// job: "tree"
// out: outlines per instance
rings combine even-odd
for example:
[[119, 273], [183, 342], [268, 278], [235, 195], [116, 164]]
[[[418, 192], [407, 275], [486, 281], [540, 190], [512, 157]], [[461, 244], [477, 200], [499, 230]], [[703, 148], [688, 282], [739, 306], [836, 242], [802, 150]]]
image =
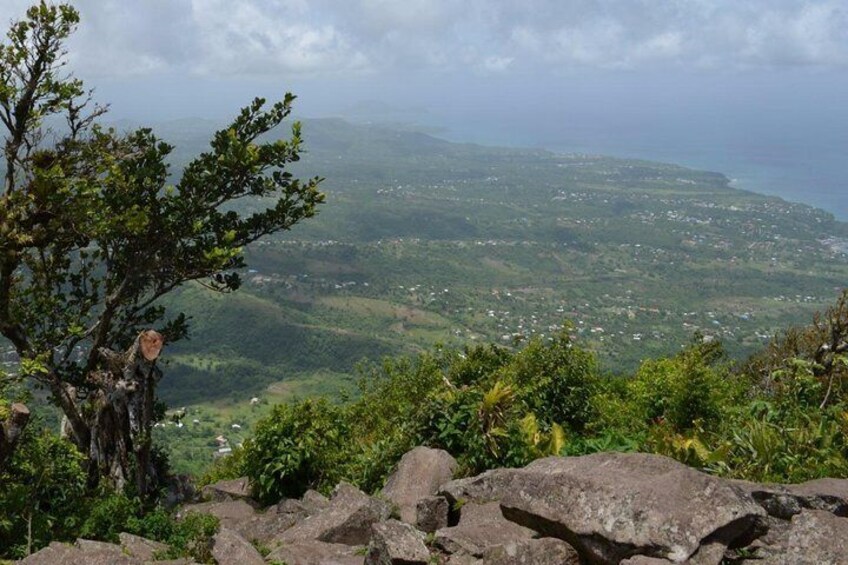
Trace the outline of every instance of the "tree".
[[[183, 314], [168, 315], [159, 299], [191, 280], [216, 292], [232, 292], [240, 286], [238, 270], [245, 266], [243, 246], [314, 215], [324, 195], [317, 189], [321, 179], [297, 180], [284, 167], [298, 160], [301, 149], [300, 125], [295, 121], [289, 140], [267, 141], [265, 136], [288, 116], [295, 97], [290, 94], [270, 106], [258, 98], [240, 112], [229, 126], [215, 134], [208, 150], [189, 163], [173, 185], [167, 159], [173, 148], [145, 128], [124, 135], [97, 123], [107, 108], [92, 103], [92, 92], [66, 70], [64, 43], [80, 22], [78, 13], [70, 4], [48, 5], [44, 1], [28, 9], [25, 18], [12, 24], [5, 43], [0, 46], [0, 120], [5, 129], [3, 190], [0, 194], [0, 334], [10, 342], [20, 357], [20, 376], [46, 388], [66, 419], [71, 439], [88, 458], [92, 482], [104, 475], [121, 484], [136, 469], [131, 442], [149, 443], [149, 420], [134, 425], [137, 432], [107, 437], [103, 407], [125, 425], [131, 416], [115, 399], [132, 406], [141, 379], [154, 380], [155, 359], [143, 361], [137, 354], [143, 331], [155, 326], [167, 342], [187, 336], [187, 320]], [[246, 215], [238, 212], [240, 201], [250, 198], [268, 207]]]

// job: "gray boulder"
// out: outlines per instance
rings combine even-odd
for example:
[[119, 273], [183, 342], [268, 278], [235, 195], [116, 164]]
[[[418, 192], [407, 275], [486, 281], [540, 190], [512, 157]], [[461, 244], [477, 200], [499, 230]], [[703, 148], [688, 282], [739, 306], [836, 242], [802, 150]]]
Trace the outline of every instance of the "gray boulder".
[[643, 555], [639, 555], [627, 559], [620, 562], [620, 565], [673, 565], [673, 562], [662, 558], [648, 557]]
[[416, 447], [404, 455], [393, 474], [389, 477], [385, 486], [382, 491], [382, 495], [398, 507], [401, 520], [414, 525], [416, 521], [416, 505], [420, 499], [436, 494], [440, 487], [452, 479], [457, 463], [453, 457], [445, 451], [426, 447]]
[[365, 559], [360, 553], [360, 548], [342, 544], [327, 543], [313, 540], [282, 545], [267, 556], [268, 562], [277, 562], [289, 565], [362, 565]]
[[213, 537], [212, 555], [215, 559], [218, 565], [264, 565], [264, 560], [260, 553], [243, 537], [236, 532], [227, 528], [221, 528], [217, 534]]
[[329, 499], [317, 491], [310, 489], [305, 492], [300, 502], [308, 514], [310, 515], [318, 513], [329, 505]]
[[728, 482], [704, 474], [666, 457], [644, 454], [601, 453], [580, 457], [554, 457], [538, 460], [522, 469], [499, 469], [471, 478], [450, 482], [441, 492], [451, 501], [499, 501], [505, 517], [545, 535], [568, 541], [588, 562], [618, 564], [621, 560], [637, 555], [664, 558], [676, 563], [683, 563], [697, 553], [702, 544], [745, 545], [764, 531], [765, 512], [745, 491]]
[[127, 533], [119, 533], [119, 542], [122, 549], [125, 553], [133, 557], [146, 561], [150, 561], [154, 560], [157, 554], [161, 554], [168, 550], [168, 546], [162, 543], [131, 534]]
[[428, 565], [430, 554], [424, 542], [424, 534], [417, 530], [411, 525], [395, 520], [388, 521], [372, 525], [372, 535], [365, 561], [365, 565]]
[[192, 512], [211, 515], [217, 517], [220, 521], [222, 526], [238, 530], [238, 526], [252, 520], [257, 515], [257, 511], [249, 504], [243, 500], [229, 500], [220, 502], [207, 502], [187, 505], [181, 508], [176, 517], [180, 519]]
[[782, 519], [788, 520], [805, 509], [824, 510], [843, 517], [848, 516], [848, 480], [842, 479], [824, 478], [793, 485], [767, 484], [758, 484], [745, 481], [734, 481], [734, 483], [747, 492], [772, 516]]
[[525, 541], [531, 539], [536, 535], [534, 531], [504, 518], [498, 503], [478, 504], [472, 502], [464, 504], [458, 525], [441, 529], [436, 532], [434, 542], [436, 547], [449, 554], [466, 554], [476, 557], [482, 557], [487, 550], [498, 545]]
[[580, 565], [580, 559], [576, 550], [570, 544], [555, 538], [541, 538], [508, 543], [490, 548], [483, 553], [483, 562], [489, 565]]
[[429, 496], [418, 500], [416, 507], [416, 517], [415, 524], [418, 529], [430, 533], [448, 526], [449, 506], [446, 498], [437, 496]]
[[316, 540], [331, 543], [340, 543], [350, 545], [367, 545], [370, 539], [372, 524], [386, 520], [391, 510], [385, 502], [369, 496], [347, 483], [341, 483], [335, 490], [326, 508], [296, 524], [274, 538], [274, 542], [289, 543]]
[[201, 493], [204, 499], [219, 502], [230, 500], [243, 500], [252, 505], [256, 504], [251, 498], [251, 489], [248, 477], [242, 477], [237, 479], [221, 481], [205, 486], [201, 489]]
[[55, 542], [37, 552], [18, 562], [27, 565], [142, 565], [142, 561], [124, 554], [120, 546], [103, 542], [88, 540], [77, 540], [74, 546]]
[[765, 565], [844, 565], [848, 560], [848, 518], [837, 517], [829, 511], [817, 510], [803, 510], [798, 514], [793, 516], [788, 528], [774, 546], [761, 548], [758, 555], [763, 559], [751, 562]]

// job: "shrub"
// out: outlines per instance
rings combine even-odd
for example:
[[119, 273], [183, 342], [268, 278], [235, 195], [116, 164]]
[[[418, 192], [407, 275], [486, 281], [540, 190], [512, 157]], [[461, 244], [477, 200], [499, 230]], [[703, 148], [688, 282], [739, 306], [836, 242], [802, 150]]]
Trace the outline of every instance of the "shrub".
[[284, 497], [297, 497], [310, 488], [329, 489], [343, 476], [342, 467], [348, 456], [350, 439], [343, 409], [330, 403], [325, 399], [310, 399], [291, 405], [276, 405], [271, 414], [256, 425], [253, 437], [246, 443], [245, 450], [244, 468], [251, 479], [259, 499], [267, 503], [273, 503]]
[[44, 430], [39, 430], [36, 423], [31, 423], [24, 433], [15, 452], [4, 469], [0, 470], [0, 547], [4, 555], [11, 557], [22, 557], [54, 540], [66, 540], [74, 538], [84, 516], [86, 476], [83, 466], [83, 457], [71, 443]]

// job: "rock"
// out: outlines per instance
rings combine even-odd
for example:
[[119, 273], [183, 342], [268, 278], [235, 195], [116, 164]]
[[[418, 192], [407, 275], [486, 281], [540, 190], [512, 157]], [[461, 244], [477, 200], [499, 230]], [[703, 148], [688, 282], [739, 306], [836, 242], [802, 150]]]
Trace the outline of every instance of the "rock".
[[457, 526], [440, 529], [436, 533], [434, 542], [437, 547], [449, 554], [464, 553], [480, 558], [487, 550], [495, 546], [529, 540], [535, 536], [534, 531], [505, 519], [502, 514], [498, 503], [478, 504], [472, 502], [465, 504], [461, 510], [461, 516]]
[[828, 511], [818, 510], [804, 510], [793, 517], [784, 538], [779, 541], [776, 546], [767, 549], [762, 553], [764, 559], [755, 562], [764, 565], [845, 565], [848, 554], [848, 518], [838, 517]]
[[327, 507], [329, 504], [329, 499], [317, 491], [311, 489], [306, 491], [301, 499], [301, 503], [309, 515], [315, 514]]
[[673, 562], [661, 558], [649, 557], [642, 555], [637, 555], [624, 560], [620, 562], [620, 565], [673, 565]]
[[490, 548], [483, 553], [483, 562], [489, 565], [580, 565], [580, 559], [576, 550], [566, 542], [553, 538], [543, 538], [510, 543]]
[[572, 544], [587, 561], [594, 563], [615, 563], [636, 555], [665, 558], [676, 563], [684, 562], [696, 553], [702, 544], [716, 541], [728, 546], [744, 546], [764, 531], [765, 512], [749, 495], [732, 483], [704, 474], [666, 457], [646, 454], [620, 453], [600, 453], [581, 457], [552, 457], [535, 461], [523, 469], [499, 469], [471, 478], [450, 482], [441, 492], [451, 501], [499, 501], [505, 517], [549, 537], [556, 537]]
[[459, 510], [459, 516], [458, 525], [469, 526], [494, 522], [502, 522], [505, 520], [499, 502], [478, 503], [474, 502], [466, 502]]
[[440, 487], [452, 479], [457, 464], [454, 458], [446, 451], [424, 447], [416, 447], [403, 456], [396, 469], [390, 477], [382, 491], [382, 495], [398, 507], [401, 520], [411, 524], [416, 523], [416, 506], [419, 499], [436, 494]]
[[449, 505], [447, 501], [444, 497], [434, 496], [430, 496], [419, 499], [416, 505], [416, 515], [415, 524], [418, 529], [429, 533], [448, 526]]
[[142, 561], [124, 554], [120, 546], [103, 542], [80, 539], [73, 546], [52, 541], [48, 546], [18, 562], [27, 565], [142, 565]]
[[252, 539], [252, 533], [258, 513], [253, 507], [243, 500], [230, 500], [222, 502], [209, 502], [187, 505], [182, 508], [176, 515], [179, 520], [191, 512], [211, 515], [218, 518], [222, 528], [229, 528], [239, 533], [244, 537]]
[[131, 534], [127, 533], [119, 533], [119, 542], [121, 547], [125, 553], [133, 557], [146, 561], [150, 561], [154, 560], [157, 553], [161, 554], [168, 550], [168, 546], [162, 543]]
[[244, 500], [229, 500], [222, 502], [208, 502], [184, 506], [177, 515], [179, 519], [190, 512], [194, 512], [216, 516], [220, 520], [221, 526], [233, 530], [249, 541], [255, 541], [266, 544], [286, 530], [290, 528], [304, 518], [305, 514], [278, 512], [279, 508], [272, 508], [265, 512], [258, 512]]
[[424, 534], [420, 532], [410, 525], [396, 520], [389, 520], [372, 526], [372, 535], [365, 561], [365, 565], [427, 565], [430, 554], [424, 542]]
[[217, 534], [213, 537], [212, 555], [219, 565], [264, 565], [265, 561], [261, 555], [246, 539], [236, 532], [227, 528], [221, 528]]
[[284, 563], [288, 565], [362, 565], [364, 560], [359, 548], [342, 544], [335, 544], [313, 540], [309, 541], [298, 542], [281, 546], [267, 556], [266, 561]]
[[284, 499], [273, 507], [275, 512], [279, 514], [284, 514], [295, 515], [303, 518], [307, 517], [310, 513], [306, 506], [300, 501], [296, 499]]
[[252, 505], [255, 504], [251, 498], [251, 489], [248, 477], [242, 477], [234, 480], [219, 481], [213, 484], [204, 486], [201, 490], [201, 493], [205, 499], [215, 502], [221, 502], [229, 500], [243, 500]]
[[19, 561], [17, 563], [25, 565], [79, 565], [83, 563], [83, 553], [77, 548], [70, 545], [52, 541], [49, 545]]
[[186, 505], [177, 514], [177, 519], [181, 518], [191, 512], [211, 515], [219, 518], [222, 526], [227, 527], [235, 528], [238, 524], [252, 520], [257, 514], [256, 510], [250, 505], [242, 500], [231, 500], [220, 502], [208, 502]]
[[848, 480], [825, 478], [794, 485], [766, 484], [758, 484], [745, 481], [733, 481], [751, 495], [770, 515], [787, 521], [804, 509], [824, 510], [843, 517], [848, 516]]
[[336, 489], [327, 507], [302, 521], [275, 537], [273, 541], [285, 543], [291, 543], [310, 540], [318, 540], [330, 543], [341, 543], [349, 545], [364, 545], [369, 542], [372, 524], [386, 520], [389, 515], [389, 508], [386, 502], [370, 497], [347, 483], [341, 483]]
[[727, 546], [722, 540], [711, 540], [702, 544], [694, 554], [686, 561], [687, 565], [720, 565], [724, 560], [725, 554], [727, 550]]
[[458, 553], [449, 556], [446, 562], [445, 561], [446, 565], [485, 565], [484, 561], [466, 553]]

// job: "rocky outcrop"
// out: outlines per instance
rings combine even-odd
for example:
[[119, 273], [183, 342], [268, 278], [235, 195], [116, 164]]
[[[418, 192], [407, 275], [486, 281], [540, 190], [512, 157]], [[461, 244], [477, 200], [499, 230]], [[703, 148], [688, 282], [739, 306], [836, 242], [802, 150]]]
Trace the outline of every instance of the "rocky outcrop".
[[429, 496], [418, 500], [416, 507], [416, 515], [415, 524], [417, 528], [425, 532], [430, 533], [448, 526], [449, 506], [446, 498], [435, 496]]
[[774, 545], [758, 544], [753, 559], [744, 562], [749, 564], [776, 565], [840, 565], [848, 562], [848, 519], [837, 516], [827, 511], [805, 509], [792, 517], [788, 526], [777, 539], [772, 538]]
[[251, 489], [248, 477], [242, 477], [237, 479], [216, 482], [216, 483], [204, 486], [201, 490], [201, 494], [205, 499], [216, 502], [220, 502], [230, 500], [244, 500], [250, 504], [254, 504], [251, 498]]
[[288, 565], [362, 565], [364, 560], [362, 555], [361, 548], [349, 545], [328, 543], [315, 540], [299, 542], [284, 545], [271, 552], [266, 558], [269, 563], [284, 563]]
[[476, 504], [472, 502], [465, 504], [461, 510], [461, 516], [457, 526], [440, 529], [435, 534], [434, 543], [436, 547], [449, 554], [465, 553], [480, 558], [488, 550], [496, 546], [529, 540], [537, 534], [533, 530], [505, 519], [497, 502], [485, 504]]
[[430, 559], [430, 553], [424, 543], [425, 535], [408, 524], [395, 520], [390, 520], [372, 525], [372, 535], [365, 561], [365, 565], [427, 565]]
[[372, 524], [388, 519], [391, 510], [385, 502], [369, 496], [347, 483], [342, 483], [336, 489], [326, 507], [293, 526], [274, 539], [275, 542], [288, 543], [301, 542], [311, 540], [352, 545], [367, 545], [370, 540]]
[[213, 537], [212, 554], [218, 565], [264, 565], [264, 560], [260, 553], [243, 537], [236, 532], [227, 528], [221, 528], [219, 532]]
[[127, 533], [119, 533], [119, 543], [123, 552], [128, 555], [146, 561], [151, 561], [155, 560], [157, 556], [165, 553], [169, 547], [165, 544]]
[[442, 489], [450, 501], [498, 501], [505, 517], [544, 535], [564, 540], [575, 546], [586, 559], [593, 563], [615, 563], [636, 555], [664, 558], [676, 563], [683, 563], [698, 552], [704, 543], [717, 542], [728, 546], [745, 545], [764, 531], [765, 512], [747, 493], [727, 482], [699, 472], [668, 458], [644, 454], [603, 453], [581, 457], [555, 457], [538, 460], [522, 469], [502, 469], [488, 472], [476, 477], [451, 482]]
[[417, 506], [418, 501], [426, 497], [436, 494], [440, 487], [452, 479], [457, 463], [453, 457], [445, 451], [426, 447], [417, 447], [404, 455], [399, 463], [395, 472], [391, 475], [382, 491], [382, 496], [397, 506], [401, 520], [410, 524], [416, 524]]
[[[848, 480], [822, 479], [797, 485], [764, 485], [709, 476], [665, 457], [643, 454], [604, 453], [580, 457], [550, 457], [518, 469], [497, 469], [474, 477], [446, 482], [434, 496], [432, 486], [454, 469], [449, 460], [436, 450], [416, 449], [406, 455], [384, 490], [399, 510], [414, 508], [412, 523], [389, 518], [392, 504], [345, 483], [338, 485], [329, 499], [312, 490], [299, 499], [287, 499], [267, 509], [258, 511], [250, 500], [239, 497], [247, 483], [216, 486], [216, 492], [235, 491], [236, 496], [221, 494], [219, 500], [186, 506], [179, 513], [199, 512], [218, 516], [221, 526], [210, 548], [219, 564], [245, 565], [280, 562], [290, 565], [424, 565], [430, 563], [445, 565], [717, 565], [721, 563], [775, 565], [848, 564]], [[73, 545], [54, 543], [21, 562], [30, 565], [139, 565], [152, 562], [169, 548], [160, 543], [121, 533], [119, 545], [80, 539]], [[263, 558], [256, 547], [271, 552]], [[169, 563], [187, 565], [188, 560]]]
[[482, 561], [487, 565], [580, 565], [580, 559], [578, 554], [572, 546], [555, 538], [541, 538], [508, 543], [489, 548], [483, 555]]
[[734, 483], [751, 495], [771, 516], [785, 520], [789, 520], [804, 509], [823, 510], [842, 517], [848, 516], [848, 480], [842, 479], [824, 478], [793, 485], [767, 484], [763, 485], [744, 481], [734, 481]]

